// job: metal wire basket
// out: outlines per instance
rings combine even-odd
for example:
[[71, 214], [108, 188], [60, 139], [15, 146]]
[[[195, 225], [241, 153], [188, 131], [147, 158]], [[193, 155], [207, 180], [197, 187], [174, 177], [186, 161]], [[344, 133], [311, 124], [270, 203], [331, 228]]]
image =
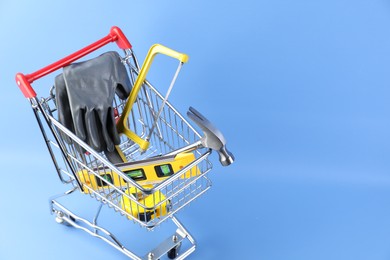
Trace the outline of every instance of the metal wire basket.
[[[195, 250], [195, 241], [175, 216], [177, 212], [206, 192], [212, 185], [207, 175], [213, 167], [208, 159], [213, 147], [208, 147], [204, 139], [172, 105], [168, 100], [169, 93], [164, 96], [141, 75], [144, 69], [140, 67], [130, 44], [118, 27], [113, 27], [109, 35], [77, 52], [34, 73], [26, 75], [19, 73], [16, 78], [19, 86], [30, 102], [59, 177], [63, 183], [72, 187], [64, 193], [50, 199], [51, 211], [55, 215], [58, 222], [69, 224], [105, 241], [133, 259], [157, 259], [167, 252], [169, 258], [183, 259]], [[65, 66], [110, 42], [115, 42], [125, 51], [121, 61], [127, 65], [132, 86], [139, 85], [130, 111], [126, 106], [129, 100], [122, 100], [116, 97], [114, 101], [115, 115], [118, 121], [123, 114], [129, 112], [125, 127], [138, 137], [133, 139], [126, 134], [121, 134], [121, 142], [117, 147], [126, 163], [120, 164], [112, 164], [105, 155], [94, 150], [61, 124], [57, 119], [57, 110], [54, 86], [50, 90], [48, 96], [38, 98], [30, 83], [56, 70]], [[154, 229], [167, 219], [173, 220], [177, 227], [176, 232], [142, 258], [129, 250], [110, 232], [96, 223], [103, 205], [107, 206], [122, 216], [150, 230]], [[70, 195], [76, 190], [99, 201], [100, 205], [95, 217], [90, 221], [74, 213], [57, 201], [59, 197]], [[183, 63], [177, 54], [168, 49], [168, 55], [179, 59], [179, 66], [170, 87], [169, 92]], [[178, 252], [184, 238], [190, 242], [190, 247], [179, 256]], [[146, 175], [150, 172], [158, 173], [151, 181]], [[149, 171], [144, 167], [153, 167]]]

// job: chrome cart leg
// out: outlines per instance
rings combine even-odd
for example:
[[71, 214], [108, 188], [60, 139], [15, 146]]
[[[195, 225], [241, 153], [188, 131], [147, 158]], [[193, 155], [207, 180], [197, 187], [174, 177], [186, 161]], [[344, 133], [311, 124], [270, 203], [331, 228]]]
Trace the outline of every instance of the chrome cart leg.
[[[98, 225], [97, 220], [100, 214], [103, 204], [100, 204], [98, 208], [97, 212], [94, 218], [92, 223], [93, 223], [94, 226], [97, 226]], [[99, 229], [95, 229], [95, 234], [97, 234], [98, 230]]]
[[[173, 214], [170, 218], [177, 228], [174, 234], [165, 239], [161, 244], [141, 258], [126, 248], [112, 233], [98, 225], [98, 221], [102, 208], [103, 204], [100, 204], [94, 217], [91, 222], [77, 215], [58, 202], [57, 199], [71, 194], [79, 188], [76, 187], [72, 189], [60, 194], [50, 197], [50, 206], [51, 214], [55, 214], [57, 223], [67, 225], [82, 230], [91, 235], [104, 241], [124, 254], [131, 259], [140, 260], [150, 260], [159, 259], [166, 255], [171, 259], [176, 259], [178, 260], [183, 259], [195, 251], [196, 243], [194, 239], [177, 218]], [[186, 239], [190, 244], [189, 249], [182, 253], [179, 252], [182, 244]]]
[[62, 224], [69, 224], [66, 222], [64, 222], [64, 217], [68, 217], [69, 218], [73, 221], [75, 221], [75, 220], [71, 215], [65, 216], [64, 212], [60, 211], [58, 211], [54, 206], [56, 198], [57, 199], [71, 194], [79, 188], [75, 187], [74, 188], [63, 193], [52, 196], [49, 200], [50, 213], [52, 214], [56, 214], [56, 218], [55, 219], [57, 223]]
[[[112, 233], [105, 229], [77, 215], [66, 208], [61, 204], [57, 201], [53, 199], [51, 202], [52, 212], [57, 214], [56, 220], [60, 219], [59, 223], [69, 225], [73, 227], [84, 231], [94, 237], [98, 238], [102, 240], [127, 256], [132, 259], [136, 260], [140, 260], [142, 259], [127, 249]], [[98, 213], [100, 213], [101, 208], [99, 207]], [[64, 195], [59, 196], [55, 197], [60, 197]]]

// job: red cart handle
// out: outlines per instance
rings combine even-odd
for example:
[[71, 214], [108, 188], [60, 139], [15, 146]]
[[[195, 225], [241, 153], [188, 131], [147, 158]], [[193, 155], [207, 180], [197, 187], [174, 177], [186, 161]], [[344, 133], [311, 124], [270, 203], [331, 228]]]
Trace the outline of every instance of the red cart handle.
[[119, 48], [124, 49], [131, 49], [132, 47], [130, 43], [126, 37], [123, 33], [120, 28], [115, 26], [111, 28], [111, 29], [109, 34], [103, 38], [95, 42], [72, 54], [49, 65], [37, 71], [30, 74], [25, 75], [21, 73], [16, 73], [16, 81], [20, 89], [26, 98], [32, 98], [36, 97], [36, 93], [31, 84], [36, 80], [61, 68], [66, 66], [73, 62], [94, 51], [106, 45], [111, 42], [116, 42]]

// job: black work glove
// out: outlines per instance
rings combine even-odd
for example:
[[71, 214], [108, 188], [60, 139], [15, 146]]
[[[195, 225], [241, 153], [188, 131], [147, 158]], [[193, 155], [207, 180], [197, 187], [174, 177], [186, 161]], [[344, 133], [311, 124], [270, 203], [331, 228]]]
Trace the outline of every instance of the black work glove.
[[126, 68], [122, 63], [119, 54], [115, 52], [107, 52], [96, 58], [64, 67], [62, 75], [58, 75], [55, 80], [56, 88], [56, 96], [59, 122], [77, 135], [82, 140], [98, 152], [104, 151], [113, 152], [116, 145], [120, 143], [120, 139], [116, 127], [114, 115], [113, 101], [116, 93], [118, 97], [124, 100], [128, 97], [131, 87]]
[[[55, 76], [56, 103], [57, 105], [58, 117], [58, 121], [68, 129], [74, 133], [74, 130], [72, 118], [69, 102], [68, 96], [64, 79], [62, 74]], [[71, 143], [71, 139], [66, 135], [61, 133], [62, 138], [69, 144]]]

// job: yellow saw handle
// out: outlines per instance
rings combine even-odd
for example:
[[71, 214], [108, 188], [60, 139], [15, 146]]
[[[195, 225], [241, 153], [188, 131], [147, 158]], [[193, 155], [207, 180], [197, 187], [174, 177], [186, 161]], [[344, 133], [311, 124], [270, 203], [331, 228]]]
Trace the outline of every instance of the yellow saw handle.
[[130, 139], [139, 145], [141, 150], [144, 151], [148, 148], [149, 144], [149, 140], [144, 140], [131, 130], [128, 128], [127, 124], [128, 117], [133, 106], [136, 100], [138, 94], [145, 80], [154, 58], [158, 54], [163, 54], [179, 60], [182, 63], [186, 63], [189, 59], [188, 55], [175, 51], [169, 48], [159, 44], [155, 44], [150, 48], [136, 80], [133, 87], [123, 111], [122, 115], [118, 121], [117, 126], [118, 131], [120, 134], [124, 134]]

